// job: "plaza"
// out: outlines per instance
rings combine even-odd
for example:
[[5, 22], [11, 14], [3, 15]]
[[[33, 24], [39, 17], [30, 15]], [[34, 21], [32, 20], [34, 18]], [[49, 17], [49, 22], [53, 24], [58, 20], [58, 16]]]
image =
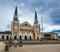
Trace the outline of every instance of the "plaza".
[[13, 47], [13, 45], [10, 49], [9, 47], [9, 52], [60, 52], [60, 44], [51, 44], [47, 45], [48, 44], [44, 45], [25, 45], [22, 47]]

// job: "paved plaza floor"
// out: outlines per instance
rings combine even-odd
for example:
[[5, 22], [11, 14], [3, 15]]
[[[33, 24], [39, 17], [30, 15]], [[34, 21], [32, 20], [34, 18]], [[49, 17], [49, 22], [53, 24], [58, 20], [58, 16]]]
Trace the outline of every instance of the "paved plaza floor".
[[23, 47], [18, 47], [20, 46], [16, 47], [13, 47], [9, 48], [9, 52], [60, 52], [60, 44], [47, 44], [45, 45], [23, 45]]

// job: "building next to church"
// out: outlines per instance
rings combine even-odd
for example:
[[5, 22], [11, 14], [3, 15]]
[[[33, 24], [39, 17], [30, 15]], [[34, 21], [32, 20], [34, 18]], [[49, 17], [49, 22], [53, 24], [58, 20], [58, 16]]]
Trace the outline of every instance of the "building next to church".
[[18, 14], [17, 7], [16, 5], [14, 16], [13, 19], [11, 23], [11, 31], [9, 33], [1, 32], [1, 34], [0, 32], [1, 36], [0, 38], [4, 39], [2, 38], [9, 39], [16, 39], [29, 40], [40, 40], [42, 36], [40, 33], [40, 25], [38, 21], [37, 12], [35, 11], [34, 24], [32, 25], [30, 24], [26, 21], [22, 23], [21, 24], [18, 18]]

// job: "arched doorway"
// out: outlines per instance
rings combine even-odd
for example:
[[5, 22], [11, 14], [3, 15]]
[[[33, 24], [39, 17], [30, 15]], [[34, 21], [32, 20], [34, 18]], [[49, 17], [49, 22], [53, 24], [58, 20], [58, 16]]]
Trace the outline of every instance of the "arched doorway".
[[29, 38], [30, 41], [32, 39], [30, 35]]
[[4, 39], [4, 35], [2, 35], [2, 39]]
[[19, 39], [22, 40], [22, 36], [21, 35]]
[[6, 40], [10, 39], [9, 38], [9, 36], [6, 36]]
[[27, 40], [27, 36], [25, 34], [25, 40]]
[[18, 39], [17, 38], [17, 36], [14, 36], [14, 40]]
[[37, 40], [39, 40], [39, 37], [37, 37]]

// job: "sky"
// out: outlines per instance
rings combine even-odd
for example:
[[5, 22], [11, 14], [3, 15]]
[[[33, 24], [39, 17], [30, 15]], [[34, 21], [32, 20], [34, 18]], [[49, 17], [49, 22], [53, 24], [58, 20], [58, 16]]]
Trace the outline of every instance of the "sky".
[[43, 22], [43, 31], [46, 32], [50, 32], [54, 30], [60, 30], [60, 0], [0, 0], [0, 31], [6, 31], [11, 30], [11, 23], [13, 19], [14, 15], [14, 13], [16, 5], [17, 5], [18, 9], [18, 16], [20, 23], [25, 22], [23, 21], [28, 21], [29, 23], [33, 25], [34, 21], [34, 17], [35, 13], [34, 15], [36, 9], [38, 18], [38, 20], [42, 31], [41, 15], [42, 16]]

